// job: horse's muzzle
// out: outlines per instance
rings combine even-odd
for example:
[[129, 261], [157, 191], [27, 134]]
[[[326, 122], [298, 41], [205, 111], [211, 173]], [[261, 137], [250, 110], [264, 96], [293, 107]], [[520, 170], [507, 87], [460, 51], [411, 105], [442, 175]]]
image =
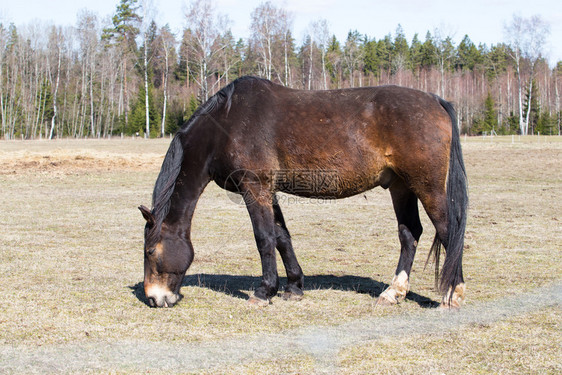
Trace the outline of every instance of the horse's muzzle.
[[157, 286], [153, 286], [145, 289], [145, 293], [150, 307], [172, 307], [176, 304], [181, 300], [183, 296], [181, 294], [172, 292], [161, 288]]

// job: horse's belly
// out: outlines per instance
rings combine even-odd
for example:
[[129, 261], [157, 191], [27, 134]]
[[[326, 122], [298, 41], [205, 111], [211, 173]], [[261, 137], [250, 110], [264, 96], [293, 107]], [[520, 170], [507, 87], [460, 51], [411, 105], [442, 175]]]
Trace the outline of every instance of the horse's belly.
[[277, 171], [272, 177], [272, 182], [274, 186], [274, 190], [305, 197], [316, 198], [338, 199], [355, 195], [371, 189], [377, 186], [381, 186], [386, 189], [391, 185], [396, 175], [391, 169], [384, 169], [380, 171], [371, 173], [355, 173], [347, 171], [343, 172], [336, 169], [332, 170], [309, 169], [305, 170], [299, 170], [293, 169], [291, 170]]

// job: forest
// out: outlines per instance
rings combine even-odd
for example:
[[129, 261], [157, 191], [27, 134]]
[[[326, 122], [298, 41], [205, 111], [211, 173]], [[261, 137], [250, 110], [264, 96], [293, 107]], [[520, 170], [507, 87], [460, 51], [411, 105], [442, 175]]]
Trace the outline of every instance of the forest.
[[327, 21], [320, 19], [310, 24], [306, 38], [298, 43], [292, 32], [293, 14], [270, 2], [264, 2], [251, 13], [250, 36], [245, 39], [232, 34], [228, 16], [220, 13], [212, 0], [191, 0], [185, 10], [185, 27], [181, 35], [174, 35], [168, 25], [157, 25], [147, 1], [131, 0], [116, 0], [115, 12], [105, 19], [87, 10], [79, 12], [75, 26], [31, 24], [22, 26], [0, 23], [0, 139], [103, 138], [122, 136], [159, 137], [174, 133], [191, 115], [199, 105], [231, 81], [245, 75], [260, 76], [295, 89], [317, 90], [395, 84], [435, 93], [452, 102], [458, 113], [458, 125], [463, 134], [528, 134], [561, 135], [562, 60], [553, 64], [543, 57], [550, 26], [539, 16], [524, 17], [516, 16], [505, 26], [508, 39], [493, 45], [475, 45], [467, 34], [457, 43], [443, 30], [437, 28], [407, 40], [401, 25], [379, 40], [352, 29], [345, 40], [339, 40], [330, 32]]

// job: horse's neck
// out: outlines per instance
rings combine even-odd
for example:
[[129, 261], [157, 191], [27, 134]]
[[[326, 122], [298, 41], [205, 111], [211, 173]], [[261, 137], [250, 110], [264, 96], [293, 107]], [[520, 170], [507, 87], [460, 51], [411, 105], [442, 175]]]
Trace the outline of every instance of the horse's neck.
[[171, 198], [170, 209], [165, 221], [166, 225], [179, 227], [179, 230], [186, 230], [188, 237], [192, 218], [197, 202], [203, 191], [210, 180], [209, 174], [206, 168], [206, 162], [205, 158], [196, 157], [196, 155], [189, 155], [189, 151], [185, 150], [188, 153], [187, 158], [194, 157], [191, 163], [184, 163], [175, 184], [175, 188]]

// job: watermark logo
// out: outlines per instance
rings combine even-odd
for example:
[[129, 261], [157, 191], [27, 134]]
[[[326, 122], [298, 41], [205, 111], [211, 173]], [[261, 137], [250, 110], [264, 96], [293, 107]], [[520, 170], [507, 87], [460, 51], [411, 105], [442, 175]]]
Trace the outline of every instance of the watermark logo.
[[262, 193], [263, 186], [257, 173], [250, 170], [241, 169], [230, 173], [225, 182], [224, 188], [227, 192], [228, 198], [234, 203], [240, 205], [253, 204], [258, 196]]
[[284, 169], [280, 170], [254, 171], [241, 169], [233, 172], [227, 177], [224, 187], [230, 200], [237, 204], [252, 204], [264, 196], [268, 196], [272, 192], [284, 192], [292, 196], [282, 196], [281, 200], [286, 203], [291, 204], [310, 202], [309, 198], [321, 203], [330, 202], [337, 198], [340, 193], [341, 184], [339, 174], [334, 170], [292, 170]]

